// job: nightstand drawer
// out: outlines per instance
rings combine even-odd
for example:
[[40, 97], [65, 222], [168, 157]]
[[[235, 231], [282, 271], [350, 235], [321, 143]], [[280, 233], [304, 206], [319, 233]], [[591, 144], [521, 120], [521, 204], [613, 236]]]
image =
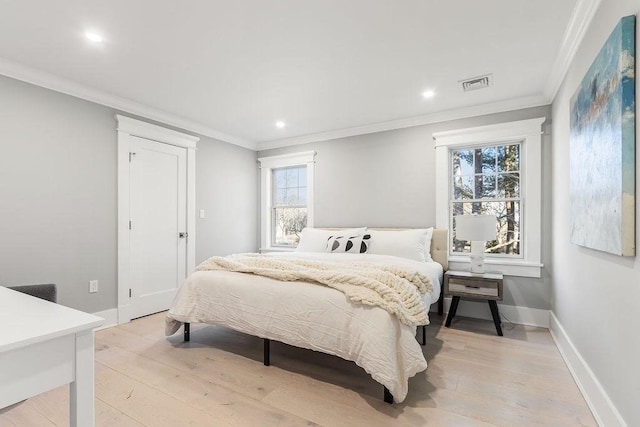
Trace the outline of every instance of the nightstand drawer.
[[468, 294], [490, 296], [495, 297], [499, 297], [498, 283], [481, 283], [469, 281], [468, 284], [460, 283], [461, 281], [456, 280], [456, 283], [449, 282], [448, 291], [451, 292]]

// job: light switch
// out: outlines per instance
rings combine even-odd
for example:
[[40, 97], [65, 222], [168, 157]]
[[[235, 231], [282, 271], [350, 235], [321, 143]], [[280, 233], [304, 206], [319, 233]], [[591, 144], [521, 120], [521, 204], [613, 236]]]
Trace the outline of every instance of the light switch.
[[201, 219], [205, 218], [205, 210], [203, 209], [202, 208], [199, 212], [199, 218]]
[[89, 291], [90, 293], [94, 293], [98, 292], [98, 280], [92, 280], [90, 281], [89, 282]]

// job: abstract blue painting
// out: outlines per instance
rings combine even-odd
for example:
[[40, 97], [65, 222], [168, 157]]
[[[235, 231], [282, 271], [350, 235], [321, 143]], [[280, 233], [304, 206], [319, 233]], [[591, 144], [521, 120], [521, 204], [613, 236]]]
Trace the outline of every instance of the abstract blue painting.
[[570, 227], [571, 243], [623, 256], [635, 256], [635, 30], [635, 16], [628, 16], [621, 19], [596, 57], [571, 100], [570, 137]]

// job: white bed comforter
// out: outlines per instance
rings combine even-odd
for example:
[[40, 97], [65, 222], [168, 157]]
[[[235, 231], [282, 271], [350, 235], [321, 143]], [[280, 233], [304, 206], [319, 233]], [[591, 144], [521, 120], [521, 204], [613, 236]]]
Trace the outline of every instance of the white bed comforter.
[[[407, 395], [409, 378], [427, 367], [421, 347], [415, 338], [416, 327], [404, 325], [397, 318], [381, 308], [352, 303], [339, 291], [320, 284], [303, 282], [290, 283], [256, 275], [224, 271], [197, 271], [188, 277], [180, 289], [166, 319], [166, 335], [176, 333], [183, 322], [222, 325], [248, 334], [279, 341], [292, 345], [335, 355], [353, 361], [371, 375], [373, 379], [387, 387], [397, 402], [403, 401]], [[442, 267], [436, 262], [422, 263], [390, 256], [362, 254], [308, 253], [270, 253], [273, 257], [289, 257], [337, 262], [359, 261], [375, 262], [384, 265], [398, 265], [415, 270], [430, 277], [434, 290], [425, 296], [426, 307], [439, 298]]]

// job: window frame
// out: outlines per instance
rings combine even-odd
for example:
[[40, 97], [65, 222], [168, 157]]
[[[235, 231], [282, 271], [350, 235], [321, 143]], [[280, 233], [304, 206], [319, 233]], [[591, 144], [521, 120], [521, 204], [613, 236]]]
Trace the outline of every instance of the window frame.
[[[452, 174], [451, 149], [473, 148], [519, 142], [521, 146], [520, 172], [521, 176], [521, 233], [524, 243], [521, 248], [521, 257], [517, 258], [486, 254], [485, 262], [488, 270], [514, 276], [533, 277], [541, 277], [541, 229], [542, 149], [542, 123], [546, 120], [545, 116], [531, 119], [434, 133], [436, 160], [436, 227], [451, 230], [450, 224], [452, 200]], [[448, 257], [450, 270], [469, 270], [469, 256], [458, 253], [452, 253], [452, 245], [449, 241]]]
[[[294, 208], [292, 209], [301, 208], [308, 209], [307, 202], [303, 205], [299, 204], [295, 205], [279, 205], [277, 202], [277, 197], [276, 193], [278, 189], [277, 184], [273, 178], [276, 172], [280, 170], [286, 170], [295, 168], [297, 169], [301, 169], [303, 165], [292, 165], [294, 166], [277, 167], [271, 168], [272, 185], [271, 190], [271, 203], [270, 222], [271, 228], [270, 243], [271, 247], [278, 248], [291, 248], [291, 245], [275, 243], [277, 234], [276, 225], [276, 213], [278, 208]], [[305, 174], [308, 174], [308, 168], [304, 164]], [[308, 187], [305, 183], [305, 189]]]
[[273, 191], [274, 187], [273, 178], [273, 170], [278, 169], [296, 166], [306, 166], [307, 170], [307, 227], [313, 227], [313, 198], [314, 176], [314, 163], [315, 151], [302, 152], [258, 158], [259, 166], [261, 173], [261, 191], [260, 204], [261, 232], [260, 251], [293, 251], [296, 247], [275, 245], [272, 244], [273, 226], [273, 214], [274, 210], [273, 201]]
[[514, 255], [485, 252], [485, 257], [509, 259], [510, 260], [524, 260], [524, 248], [526, 244], [527, 237], [524, 230], [526, 227], [525, 213], [523, 209], [523, 201], [526, 197], [526, 178], [523, 173], [523, 166], [526, 162], [526, 154], [523, 148], [523, 143], [521, 139], [497, 142], [487, 142], [470, 146], [465, 145], [457, 146], [450, 146], [448, 150], [449, 158], [449, 204], [448, 202], [449, 216], [448, 222], [446, 228], [451, 231], [448, 237], [448, 245], [449, 249], [448, 254], [451, 256], [468, 256], [468, 253], [456, 252], [453, 251], [453, 207], [454, 203], [460, 203], [489, 202], [496, 201], [489, 198], [487, 200], [479, 199], [471, 199], [473, 200], [462, 199], [456, 200], [453, 195], [454, 194], [453, 181], [453, 151], [470, 150], [474, 150], [479, 148], [494, 147], [510, 145], [518, 145], [520, 150], [519, 155], [519, 196], [517, 199], [520, 205], [520, 221], [519, 225], [520, 243], [520, 254]]

